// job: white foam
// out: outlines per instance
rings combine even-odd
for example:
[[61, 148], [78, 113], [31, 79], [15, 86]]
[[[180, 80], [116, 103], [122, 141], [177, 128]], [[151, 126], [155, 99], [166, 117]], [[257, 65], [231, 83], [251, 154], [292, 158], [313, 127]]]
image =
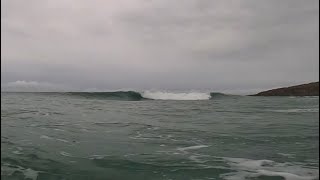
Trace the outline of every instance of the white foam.
[[59, 139], [51, 137], [45, 135], [41, 135], [40, 138], [43, 139], [54, 140], [66, 143], [70, 142], [64, 139]]
[[53, 139], [53, 138], [45, 135], [41, 135], [40, 138], [43, 139]]
[[12, 153], [19, 155], [24, 154], [22, 152], [18, 151], [13, 151]]
[[177, 150], [181, 151], [194, 150], [203, 148], [210, 147], [206, 145], [195, 145], [197, 146], [192, 146], [180, 148], [177, 148]]
[[276, 153], [279, 155], [290, 158], [294, 157], [294, 155], [293, 154], [281, 153]]
[[290, 173], [284, 172], [277, 172], [265, 170], [258, 170], [258, 174], [260, 175], [273, 176], [279, 176], [283, 177], [288, 180], [311, 180], [315, 179], [315, 177], [309, 176], [302, 176]]
[[132, 137], [132, 136], [128, 138], [134, 139], [145, 140], [149, 140], [152, 138], [143, 137], [143, 134], [139, 133], [141, 132], [139, 131], [136, 132], [137, 135]]
[[207, 100], [211, 97], [209, 93], [192, 92], [186, 93], [177, 93], [171, 92], [153, 91], [155, 92], [149, 91], [146, 91], [141, 93], [141, 95], [145, 98], [157, 100]]
[[288, 180], [313, 180], [319, 178], [319, 170], [315, 168], [307, 167], [297, 163], [280, 163], [269, 160], [255, 160], [240, 158], [223, 158], [236, 172], [227, 173], [220, 176], [224, 179], [229, 180], [244, 180], [248, 178], [255, 178], [261, 176], [280, 176]]
[[60, 155], [68, 157], [72, 157], [73, 156], [69, 153], [62, 151], [61, 150]]
[[55, 140], [63, 142], [68, 143], [69, 141], [62, 139], [57, 139]]
[[11, 176], [14, 172], [18, 171], [23, 173], [26, 179], [36, 180], [38, 176], [38, 174], [42, 171], [36, 171], [32, 169], [28, 168], [25, 168], [20, 166], [14, 165], [16, 166], [9, 165], [11, 164], [3, 163], [5, 164], [1, 165], [1, 175]]
[[311, 108], [309, 109], [290, 109], [274, 110], [270, 110], [273, 112], [292, 113], [310, 113], [319, 112], [319, 108]]
[[106, 157], [107, 156], [109, 155], [92, 155], [88, 158], [92, 160], [95, 159], [102, 159]]
[[202, 158], [206, 158], [209, 156], [207, 155], [202, 155], [198, 154], [196, 155], [192, 155], [187, 158], [194, 162], [202, 164], [203, 163], [207, 162], [209, 160], [204, 159], [206, 160], [200, 159]]

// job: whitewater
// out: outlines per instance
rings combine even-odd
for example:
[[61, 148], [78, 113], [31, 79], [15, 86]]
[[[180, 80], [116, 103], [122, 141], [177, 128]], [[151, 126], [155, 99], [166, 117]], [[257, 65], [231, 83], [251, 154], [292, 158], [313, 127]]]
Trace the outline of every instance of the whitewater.
[[151, 92], [153, 91], [145, 91], [141, 93], [142, 97], [149, 99], [160, 100], [209, 100], [211, 97], [210, 93], [193, 92], [185, 93], [179, 93], [169, 92], [157, 91]]

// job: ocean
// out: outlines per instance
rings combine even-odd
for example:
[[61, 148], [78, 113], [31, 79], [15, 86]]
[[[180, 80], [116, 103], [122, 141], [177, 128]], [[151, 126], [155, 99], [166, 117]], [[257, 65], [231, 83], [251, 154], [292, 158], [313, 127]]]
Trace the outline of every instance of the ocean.
[[285, 180], [312, 180], [319, 179], [319, 97], [260, 97], [227, 95], [216, 93], [199, 93], [137, 92], [68, 93], [1, 93], [1, 179], [56, 180]]

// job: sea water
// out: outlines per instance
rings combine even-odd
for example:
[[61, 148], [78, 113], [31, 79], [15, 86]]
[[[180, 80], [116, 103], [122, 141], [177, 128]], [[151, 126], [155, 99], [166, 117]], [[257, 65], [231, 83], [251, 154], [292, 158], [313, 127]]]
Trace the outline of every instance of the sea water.
[[1, 179], [76, 180], [127, 180], [176, 180], [224, 179], [229, 180], [308, 180], [319, 179], [319, 97], [266, 97], [234, 96], [212, 93], [125, 92], [110, 92], [108, 93], [1, 93]]

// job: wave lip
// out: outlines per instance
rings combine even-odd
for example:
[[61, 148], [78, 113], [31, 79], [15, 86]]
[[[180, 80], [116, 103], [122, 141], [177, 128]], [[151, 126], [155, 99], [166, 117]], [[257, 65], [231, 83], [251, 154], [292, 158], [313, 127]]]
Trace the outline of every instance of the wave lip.
[[211, 97], [210, 93], [191, 92], [187, 93], [177, 93], [171, 92], [153, 91], [155, 92], [149, 91], [145, 91], [141, 93], [142, 97], [149, 99], [158, 100], [209, 100]]

